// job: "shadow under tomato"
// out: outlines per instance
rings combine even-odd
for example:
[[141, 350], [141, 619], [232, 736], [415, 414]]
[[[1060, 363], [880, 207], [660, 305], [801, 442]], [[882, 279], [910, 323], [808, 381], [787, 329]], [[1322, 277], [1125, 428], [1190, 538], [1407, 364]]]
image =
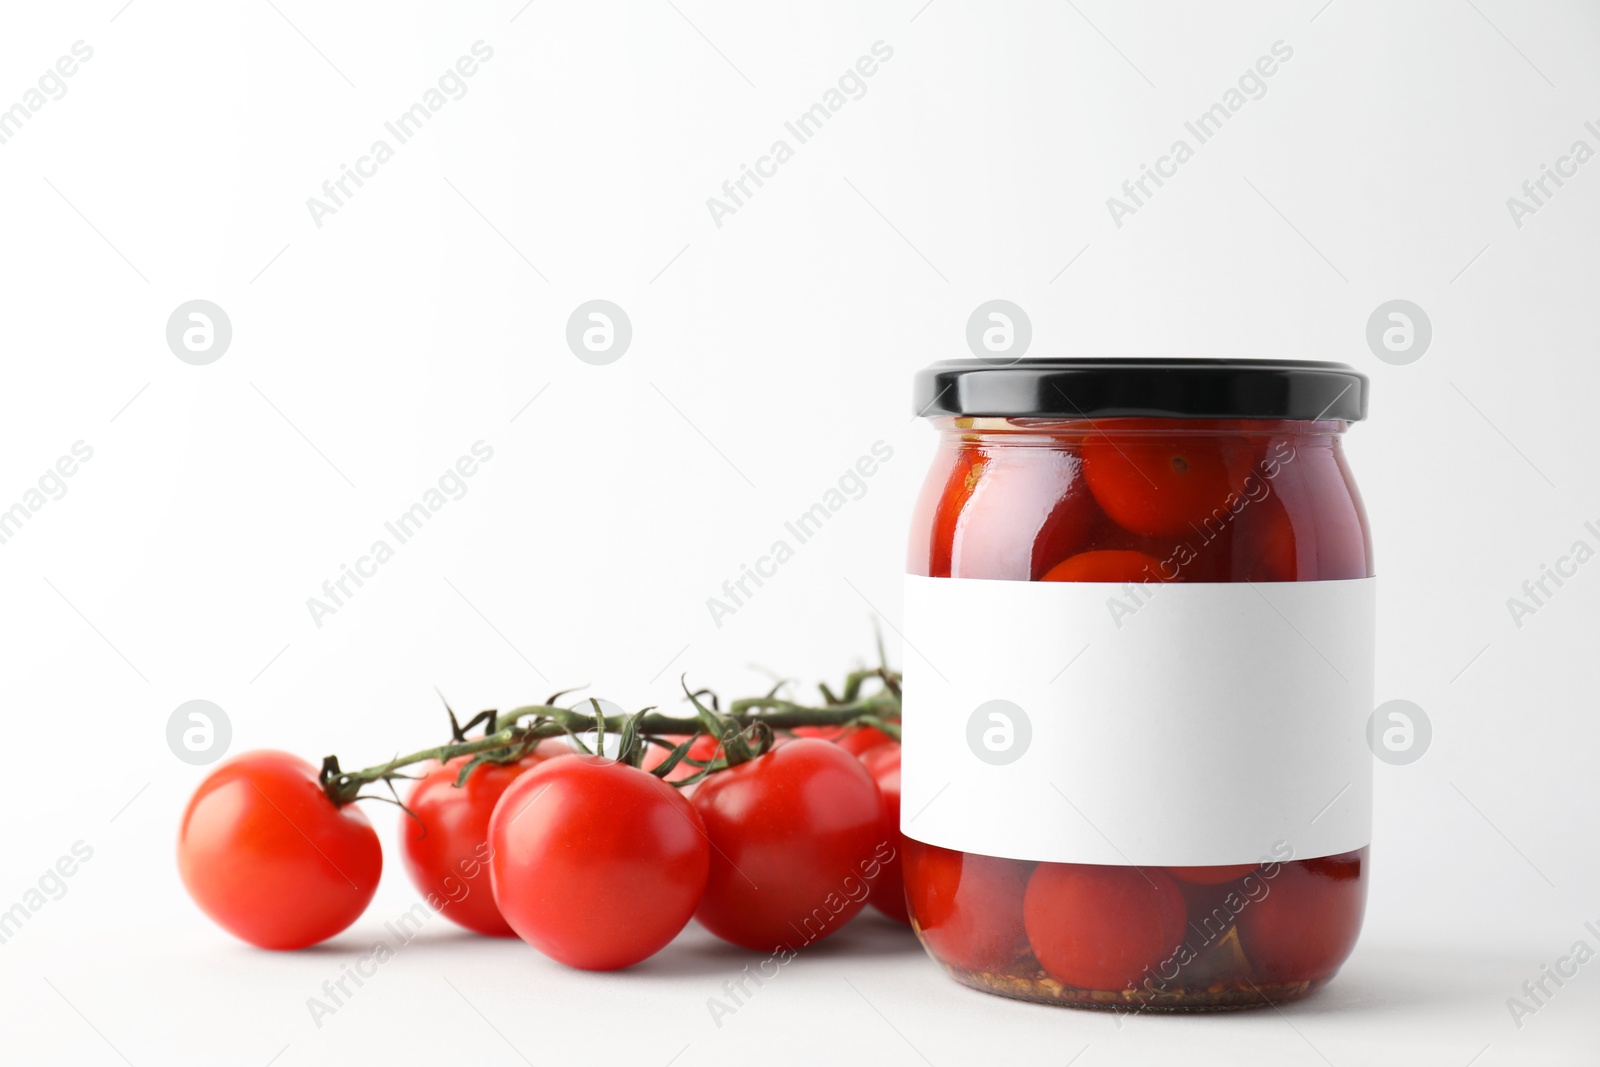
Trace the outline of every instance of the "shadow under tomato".
[[276, 953], [260, 949], [265, 955], [345, 957], [370, 953], [378, 942], [383, 942], [394, 952], [458, 951], [465, 947], [478, 945], [528, 948], [519, 939], [486, 936], [454, 925], [436, 915], [430, 922], [430, 927], [412, 932], [404, 941], [381, 922], [374, 924], [359, 922], [336, 937], [312, 946], [286, 953]]

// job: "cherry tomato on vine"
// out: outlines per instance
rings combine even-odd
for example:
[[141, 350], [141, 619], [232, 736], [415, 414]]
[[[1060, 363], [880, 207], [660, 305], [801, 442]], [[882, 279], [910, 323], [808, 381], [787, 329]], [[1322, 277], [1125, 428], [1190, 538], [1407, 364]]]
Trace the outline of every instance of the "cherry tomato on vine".
[[838, 930], [861, 909], [894, 848], [884, 833], [882, 800], [873, 779], [861, 762], [834, 744], [814, 738], [800, 738], [704, 780], [692, 798], [713, 844], [710, 874], [695, 918], [715, 936], [755, 951], [772, 952], [780, 948], [795, 951]]
[[862, 759], [869, 753], [882, 748], [891, 747], [898, 750], [900, 743], [874, 727], [865, 726], [852, 729], [835, 741], [838, 746]]
[[1024, 894], [1035, 864], [950, 850], [906, 838], [904, 875], [909, 912], [930, 952], [939, 960], [958, 969], [976, 972], [1000, 972], [1029, 951], [1023, 919]]
[[564, 756], [581, 754], [579, 749], [575, 748], [567, 736], [557, 736], [541, 740], [536, 746], [533, 755], [541, 760]]
[[1186, 904], [1178, 884], [1161, 869], [1062, 863], [1041, 863], [1028, 882], [1023, 909], [1028, 939], [1041, 966], [1056, 980], [1081, 989], [1112, 991], [1126, 989], [1157, 969], [1178, 951], [1186, 933]]
[[1131, 550], [1102, 549], [1079, 553], [1050, 568], [1042, 577], [1042, 581], [1123, 582], [1165, 581], [1162, 562], [1145, 553]]
[[[709, 763], [720, 752], [721, 746], [717, 738], [709, 733], [696, 736], [687, 753], [687, 757]], [[671, 750], [652, 745], [647, 748], [642, 763], [642, 769], [649, 771], [659, 766], [668, 758]], [[681, 761], [664, 776], [664, 781], [677, 782], [691, 777], [704, 769], [685, 761]], [[669, 742], [675, 746], [688, 739], [687, 735], [662, 735], [661, 740]], [[697, 784], [681, 788], [685, 797], [691, 796]]]
[[543, 761], [534, 756], [512, 764], [480, 764], [460, 789], [454, 785], [461, 769], [470, 757], [463, 756], [433, 767], [410, 791], [406, 804], [412, 815], [402, 815], [403, 859], [411, 881], [437, 911], [463, 927], [489, 936], [512, 937], [516, 935], [495, 906], [488, 873], [488, 826], [496, 803], [515, 779]]
[[288, 753], [264, 750], [245, 753], [220, 766], [205, 779], [189, 802], [182, 819], [178, 844], [179, 873], [191, 897], [212, 920], [243, 941], [268, 949], [299, 949], [339, 934], [362, 914], [374, 895], [383, 868], [380, 841], [365, 815], [353, 805], [337, 806], [325, 795], [313, 765]]
[[881, 871], [874, 882], [869, 901], [878, 911], [902, 923], [910, 924], [903, 879], [905, 840], [900, 830], [901, 798], [901, 746], [897, 742], [887, 741], [864, 752], [859, 757], [879, 788], [884, 810], [883, 836], [894, 847], [894, 857], [883, 862]]
[[1351, 952], [1359, 934], [1366, 895], [1366, 879], [1362, 877], [1365, 849], [1343, 855], [1284, 863], [1272, 878], [1262, 877], [1269, 890], [1265, 896], [1247, 903], [1237, 919], [1240, 945], [1260, 981], [1306, 981], [1331, 977]]
[[615, 970], [638, 963], [661, 949], [681, 931], [692, 915], [706, 885], [710, 848], [700, 816], [675, 788], [647, 772], [604, 757], [576, 755], [548, 760], [517, 778], [503, 794], [492, 815], [489, 830], [491, 884], [498, 909], [518, 936], [547, 956], [569, 966], [589, 970]]
[[824, 726], [798, 726], [790, 732], [797, 738], [808, 737], [831, 741], [853, 755], [862, 756], [868, 751], [880, 746], [897, 744], [891, 737], [872, 726]]

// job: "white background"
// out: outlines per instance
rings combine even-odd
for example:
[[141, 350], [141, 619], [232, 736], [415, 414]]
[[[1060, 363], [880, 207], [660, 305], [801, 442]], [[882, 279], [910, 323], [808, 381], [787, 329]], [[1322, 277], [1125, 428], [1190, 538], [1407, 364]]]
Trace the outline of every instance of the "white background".
[[[95, 54], [0, 151], [5, 386], [0, 402], [0, 505], [15, 503], [79, 439], [95, 456], [0, 551], [9, 759], [0, 907], [9, 907], [80, 838], [95, 855], [0, 953], [4, 1058], [22, 1063], [328, 1063], [340, 1057], [527, 1062], [1118, 1062], [1595, 1063], [1600, 963], [1593, 961], [1518, 1029], [1505, 1003], [1600, 920], [1595, 642], [1600, 563], [1591, 563], [1518, 629], [1505, 602], [1600, 519], [1593, 465], [1600, 162], [1591, 162], [1518, 228], [1505, 202], [1600, 120], [1596, 5], [1491, 1], [1175, 4], [571, 2], [433, 5], [102, 1], [7, 7], [0, 35], [0, 107], [16, 102], [79, 39]], [[896, 626], [905, 526], [933, 436], [910, 418], [909, 376], [930, 359], [963, 355], [966, 316], [995, 296], [1029, 310], [1035, 355], [1312, 357], [1350, 361], [1373, 376], [1372, 417], [1348, 443], [1372, 520], [1381, 577], [1377, 696], [1417, 701], [1434, 722], [1433, 749], [1411, 767], [1378, 766], [1373, 888], [1365, 938], [1336, 984], [1306, 1005], [1228, 1017], [1116, 1019], [1011, 1003], [957, 988], [901, 932], [869, 917], [809, 954], [718, 1028], [705, 1004], [750, 959], [697, 931], [632, 973], [569, 973], [524, 947], [430, 929], [318, 1029], [305, 1003], [415, 898], [394, 862], [367, 917], [319, 951], [255, 953], [208, 925], [180, 890], [172, 850], [181, 805], [204, 774], [168, 752], [166, 718], [185, 699], [215, 700], [232, 717], [234, 752], [266, 745], [362, 765], [439, 736], [438, 685], [457, 708], [504, 707], [580, 682], [628, 706], [671, 700], [678, 672], [736, 695], [766, 685], [757, 665], [803, 680], [839, 674], [869, 652], [874, 609]], [[881, 438], [895, 457], [745, 608], [715, 627], [704, 603]], [[317, 628], [305, 603], [480, 438], [495, 457], [353, 600]], [[1121, 229], [1104, 203], [1280, 39], [1295, 49], [1267, 86]], [[336, 214], [314, 225], [305, 203], [482, 38], [495, 58]], [[895, 50], [867, 87], [719, 229], [704, 204], [881, 39]], [[1417, 301], [1434, 323], [1433, 346], [1411, 366], [1384, 365], [1365, 346], [1368, 314], [1394, 297]], [[180, 363], [164, 342], [170, 312], [195, 297], [221, 304], [233, 322], [232, 347], [209, 367]], [[627, 309], [635, 340], [615, 365], [588, 366], [565, 347], [566, 317], [597, 296]], [[396, 813], [372, 814], [392, 841]]]

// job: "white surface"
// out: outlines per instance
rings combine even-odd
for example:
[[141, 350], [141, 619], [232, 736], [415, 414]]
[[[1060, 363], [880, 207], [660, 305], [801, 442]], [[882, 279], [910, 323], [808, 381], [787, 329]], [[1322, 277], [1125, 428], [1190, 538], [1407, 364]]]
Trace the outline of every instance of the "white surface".
[[[1518, 227], [1506, 202], [1600, 117], [1599, 11], [1589, 2], [1307, 0], [1221, 4], [883, 2], [347, 3], [100, 0], [88, 4], [8, 5], [0, 38], [0, 104], [17, 100], [80, 39], [95, 53], [0, 151], [5, 387], [0, 394], [0, 502], [17, 501], [79, 439], [95, 453], [0, 551], [8, 747], [0, 905], [9, 905], [80, 838], [95, 854], [0, 952], [7, 1062], [137, 1063], [324, 1063], [374, 1046], [414, 1062], [429, 1048], [483, 1063], [518, 1062], [486, 1018], [534, 1061], [667, 1063], [803, 1059], [920, 1063], [895, 1028], [940, 1066], [990, 1055], [1087, 1067], [1124, 1061], [1467, 1064], [1595, 1062], [1600, 964], [1590, 963], [1518, 1030], [1504, 1004], [1598, 917], [1600, 563], [1588, 562], [1517, 626], [1506, 604], [1600, 519], [1594, 460], [1600, 162], [1588, 161]], [[1347, 442], [1372, 521], [1380, 575], [1377, 697], [1415, 700], [1434, 721], [1433, 748], [1415, 765], [1376, 768], [1373, 890], [1364, 940], [1339, 981], [1304, 1007], [1226, 1018], [1113, 1020], [1006, 1003], [955, 987], [915, 952], [857, 931], [808, 958], [717, 1032], [703, 1005], [744, 958], [695, 938], [631, 975], [565, 973], [519, 947], [429, 934], [319, 1032], [304, 1001], [414, 898], [393, 862], [369, 918], [321, 952], [269, 957], [230, 944], [181, 895], [171, 849], [181, 804], [203, 775], [167, 750], [166, 719], [183, 700], [215, 700], [232, 718], [234, 750], [268, 745], [365, 764], [439, 732], [438, 685], [458, 708], [502, 707], [581, 682], [626, 706], [670, 700], [678, 672], [736, 695], [766, 688], [756, 663], [801, 680], [837, 674], [870, 648], [870, 603], [899, 626], [904, 530], [933, 436], [909, 418], [908, 375], [934, 357], [963, 355], [966, 317], [996, 296], [1028, 309], [1035, 355], [1256, 355], [1346, 359], [1373, 375], [1372, 417]], [[495, 56], [319, 230], [305, 205], [482, 38]], [[305, 606], [481, 438], [495, 456], [320, 629]], [[1119, 229], [1105, 204], [1281, 39], [1294, 56]], [[882, 39], [895, 54], [719, 229], [705, 205]], [[883, 439], [894, 455], [720, 628], [705, 605]], [[562, 339], [572, 310], [593, 297], [619, 302], [633, 320], [633, 347], [610, 367], [580, 363]], [[234, 324], [231, 350], [209, 367], [180, 364], [163, 339], [173, 308], [195, 297], [219, 302]], [[1408, 367], [1380, 363], [1363, 340], [1368, 316], [1394, 297], [1417, 301], [1433, 320], [1433, 347]]]
[[1370, 845], [1373, 756], [1364, 738], [1371, 711], [1375, 580], [1150, 585], [1141, 603], [1117, 583], [1024, 582], [908, 575], [905, 580], [905, 750], [902, 769], [901, 827], [917, 839], [947, 848], [1023, 860], [1147, 866], [1206, 866], [1337, 855]]

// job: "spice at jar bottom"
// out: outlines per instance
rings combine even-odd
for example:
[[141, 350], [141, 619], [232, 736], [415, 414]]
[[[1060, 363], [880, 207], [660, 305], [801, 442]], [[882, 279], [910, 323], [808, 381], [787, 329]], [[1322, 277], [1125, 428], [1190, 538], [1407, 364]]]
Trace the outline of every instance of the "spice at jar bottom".
[[1372, 702], [1375, 585], [1368, 523], [1340, 444], [1343, 431], [1366, 414], [1367, 379], [1345, 365], [1301, 361], [965, 360], [934, 363], [916, 378], [916, 406], [939, 430], [940, 443], [914, 516], [908, 557], [901, 810], [908, 912], [925, 948], [961, 983], [1006, 996], [1083, 1008], [1198, 1011], [1261, 1006], [1305, 997], [1330, 980], [1355, 946], [1365, 905], [1371, 832], [1371, 754], [1364, 737]]

